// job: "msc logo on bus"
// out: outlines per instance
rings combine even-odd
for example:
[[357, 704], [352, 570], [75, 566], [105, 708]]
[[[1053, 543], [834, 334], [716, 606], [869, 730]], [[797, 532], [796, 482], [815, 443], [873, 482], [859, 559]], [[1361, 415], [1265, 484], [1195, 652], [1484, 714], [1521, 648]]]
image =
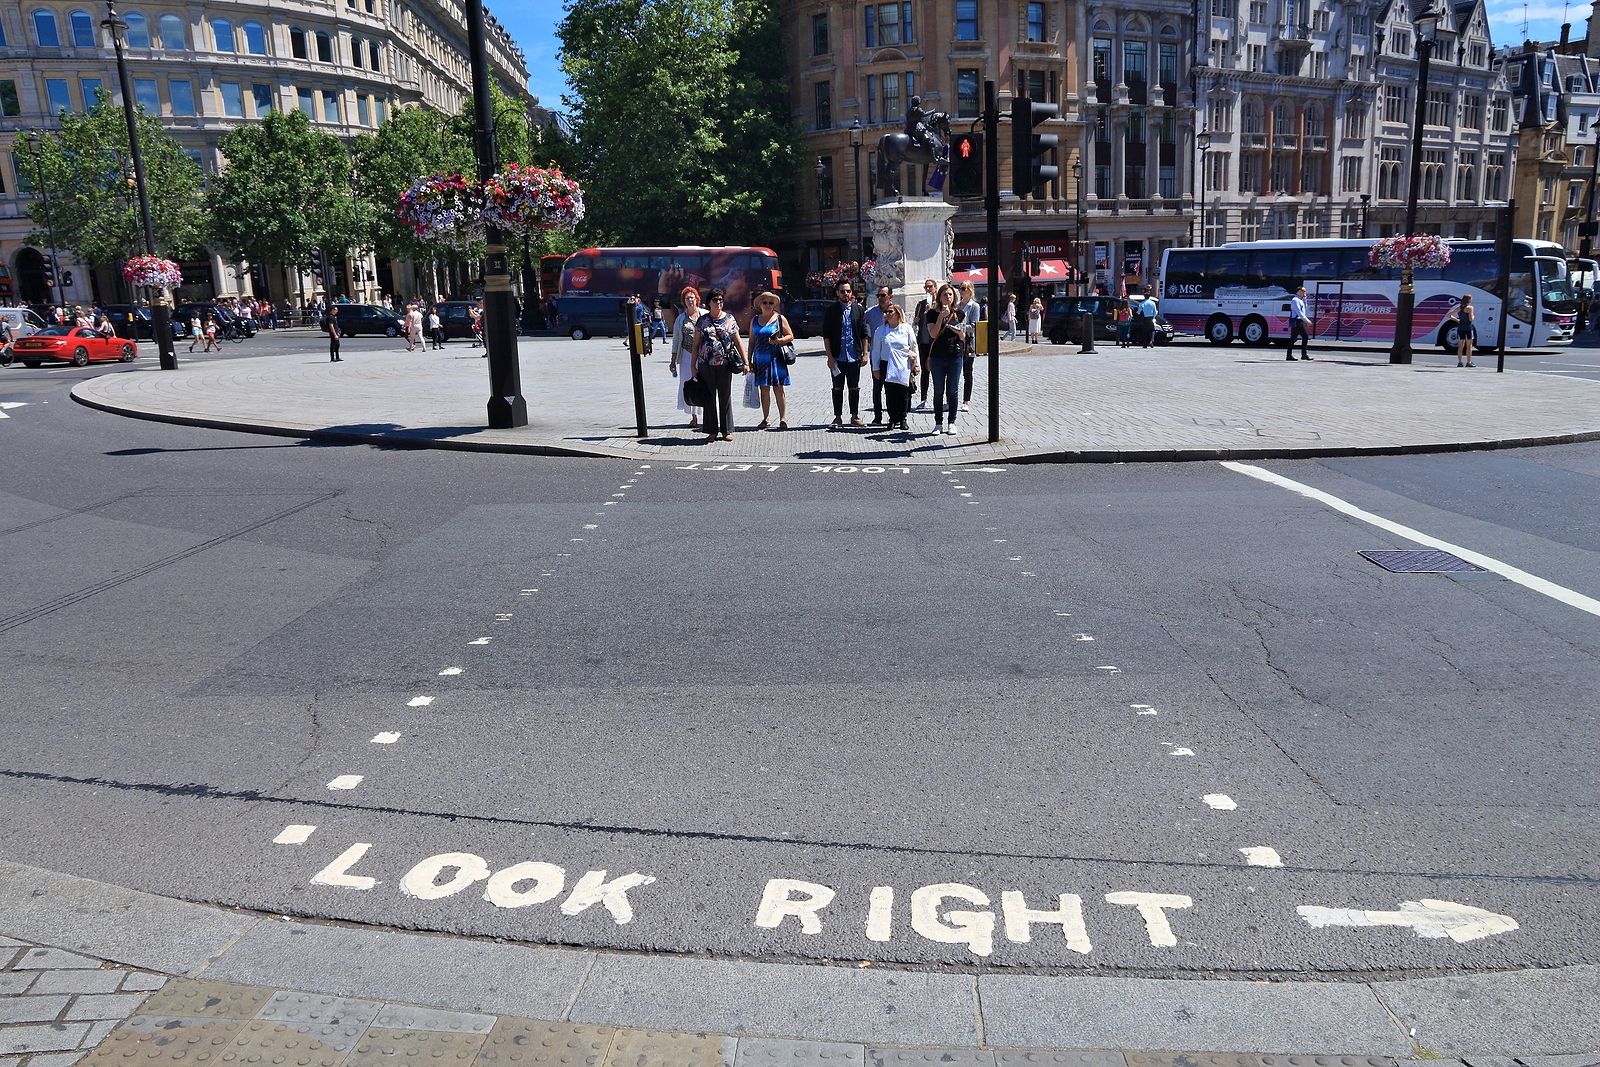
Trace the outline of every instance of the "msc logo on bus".
[[1175, 296], [1182, 295], [1198, 295], [1203, 293], [1204, 289], [1203, 285], [1199, 283], [1191, 284], [1171, 284], [1166, 287], [1166, 291], [1167, 295]]

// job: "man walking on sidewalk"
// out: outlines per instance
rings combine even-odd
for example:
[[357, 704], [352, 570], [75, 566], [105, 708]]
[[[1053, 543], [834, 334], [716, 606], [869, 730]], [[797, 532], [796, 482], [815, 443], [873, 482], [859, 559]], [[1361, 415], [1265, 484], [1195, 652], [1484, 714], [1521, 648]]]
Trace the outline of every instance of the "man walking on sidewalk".
[[833, 428], [842, 427], [844, 394], [848, 387], [851, 426], [863, 426], [859, 413], [859, 381], [861, 368], [867, 361], [869, 340], [864, 315], [865, 309], [855, 301], [850, 281], [841, 281], [836, 290], [838, 301], [827, 309], [824, 318], [823, 335], [828, 357], [828, 367], [832, 376]]
[[1290, 302], [1290, 333], [1286, 360], [1295, 361], [1294, 348], [1297, 337], [1302, 345], [1301, 360], [1311, 360], [1309, 353], [1309, 336], [1310, 320], [1306, 300], [1306, 288], [1300, 287]]

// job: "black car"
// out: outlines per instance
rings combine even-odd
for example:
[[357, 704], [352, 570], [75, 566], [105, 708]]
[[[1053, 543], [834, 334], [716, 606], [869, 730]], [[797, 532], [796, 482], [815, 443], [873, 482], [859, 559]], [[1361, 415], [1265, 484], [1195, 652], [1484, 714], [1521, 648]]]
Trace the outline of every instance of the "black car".
[[438, 306], [438, 313], [447, 339], [452, 338], [470, 338], [475, 336], [472, 326], [472, 313], [477, 306], [475, 301], [443, 301]]
[[[1043, 322], [1044, 337], [1054, 344], [1081, 343], [1084, 336], [1084, 319], [1086, 315], [1093, 315], [1095, 341], [1116, 341], [1118, 333], [1115, 315], [1118, 309], [1129, 306], [1129, 301], [1121, 297], [1099, 296], [1063, 296], [1052, 298], [1047, 306]], [[1153, 341], [1157, 344], [1168, 344], [1174, 339], [1175, 332], [1171, 325], [1158, 314], [1156, 320]]]
[[203, 323], [208, 314], [217, 322], [219, 336], [226, 336], [235, 331], [244, 338], [256, 335], [257, 327], [253, 319], [246, 319], [224, 305], [210, 302], [193, 302], [176, 305], [172, 313], [175, 319], [181, 317], [186, 326], [196, 316]]
[[[387, 308], [375, 305], [355, 304], [335, 304], [341, 337], [349, 337], [382, 335], [393, 338], [405, 333], [404, 321]], [[321, 330], [326, 333], [328, 328], [324, 325]]]
[[[103, 305], [102, 308], [118, 336], [135, 340], [155, 339], [152, 310], [146, 306], [122, 305]], [[187, 339], [189, 332], [187, 317], [179, 315], [175, 309], [171, 315], [171, 335], [174, 340]]]
[[807, 338], [821, 336], [824, 320], [827, 310], [835, 301], [828, 300], [796, 300], [791, 303], [785, 312], [796, 338]]

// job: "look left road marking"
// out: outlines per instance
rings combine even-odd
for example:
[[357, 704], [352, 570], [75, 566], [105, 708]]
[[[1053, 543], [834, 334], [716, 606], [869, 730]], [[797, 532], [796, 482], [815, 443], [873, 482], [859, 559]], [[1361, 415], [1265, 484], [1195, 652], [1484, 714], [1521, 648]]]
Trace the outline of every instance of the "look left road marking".
[[274, 839], [273, 844], [302, 844], [309, 840], [316, 829], [314, 825], [291, 824], [286, 826]]
[[422, 695], [411, 698], [408, 702], [408, 706], [413, 707], [420, 707], [432, 705], [434, 698], [431, 696]]
[[1537, 576], [1494, 558], [1434, 537], [1365, 510], [1331, 494], [1256, 466], [1232, 461], [1222, 461], [1221, 466], [1237, 473], [1287, 489], [1323, 504], [1339, 512], [1417, 544], [1447, 552], [1529, 589], [1595, 616], [1600, 616], [1600, 601]]
[[348, 774], [338, 776], [326, 784], [328, 790], [351, 790], [356, 788], [362, 780], [363, 776], [359, 775]]
[[10, 409], [19, 408], [26, 405], [26, 402], [0, 402], [0, 419], [7, 419], [11, 417], [4, 412]]

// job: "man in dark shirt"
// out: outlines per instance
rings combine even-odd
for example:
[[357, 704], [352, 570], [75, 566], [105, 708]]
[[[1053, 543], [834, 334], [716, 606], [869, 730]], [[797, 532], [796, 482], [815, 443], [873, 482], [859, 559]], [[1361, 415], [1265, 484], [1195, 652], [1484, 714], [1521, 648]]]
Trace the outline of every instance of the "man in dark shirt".
[[832, 378], [832, 392], [835, 415], [832, 425], [835, 429], [842, 426], [844, 391], [848, 388], [852, 426], [863, 426], [859, 413], [859, 381], [861, 369], [869, 359], [869, 341], [863, 305], [855, 301], [851, 282], [841, 280], [836, 289], [838, 301], [828, 308], [824, 320], [823, 335], [828, 357], [828, 365]]

